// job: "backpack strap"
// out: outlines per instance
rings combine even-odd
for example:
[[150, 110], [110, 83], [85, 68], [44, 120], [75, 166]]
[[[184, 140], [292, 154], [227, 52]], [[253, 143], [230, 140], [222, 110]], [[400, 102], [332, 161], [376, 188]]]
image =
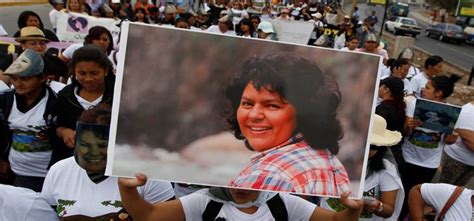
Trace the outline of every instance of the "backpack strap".
[[274, 197], [267, 201], [267, 205], [275, 221], [288, 221], [288, 213], [285, 205], [283, 201], [280, 196], [280, 194], [276, 194]]
[[211, 200], [207, 205], [202, 215], [202, 220], [205, 221], [213, 221], [215, 220], [223, 205], [223, 203], [220, 203], [213, 200]]
[[464, 190], [464, 187], [457, 186], [453, 193], [452, 193], [450, 197], [444, 206], [439, 214], [438, 219], [439, 220], [444, 220], [444, 217], [447, 212], [450, 208], [455, 202]]

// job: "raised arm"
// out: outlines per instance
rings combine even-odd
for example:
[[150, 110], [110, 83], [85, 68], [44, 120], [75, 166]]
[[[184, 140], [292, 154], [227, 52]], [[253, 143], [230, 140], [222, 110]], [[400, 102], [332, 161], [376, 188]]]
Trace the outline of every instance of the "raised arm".
[[137, 190], [137, 186], [142, 186], [146, 183], [147, 179], [146, 175], [140, 174], [136, 174], [136, 179], [132, 178], [119, 178], [118, 181], [119, 188], [122, 201], [124, 207], [130, 214], [135, 220], [142, 221], [154, 220], [155, 221], [180, 220], [185, 221], [185, 216], [181, 202], [177, 199], [169, 201], [153, 204], [151, 204], [144, 200], [139, 194]]
[[347, 208], [340, 212], [335, 212], [325, 209], [318, 207], [315, 209], [309, 221], [351, 221], [351, 220], [355, 221], [359, 220], [359, 217], [363, 208], [363, 204], [362, 200], [354, 200], [348, 199], [349, 193], [345, 193], [341, 194], [341, 203]]

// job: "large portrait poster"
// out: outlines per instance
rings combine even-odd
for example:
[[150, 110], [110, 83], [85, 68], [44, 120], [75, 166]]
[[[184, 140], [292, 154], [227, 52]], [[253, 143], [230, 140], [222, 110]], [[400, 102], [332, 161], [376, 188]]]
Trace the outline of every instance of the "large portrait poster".
[[374, 93], [377, 86], [377, 75], [381, 60], [378, 56], [263, 40], [229, 36], [132, 23], [123, 23], [121, 47], [124, 51], [120, 56], [114, 99], [107, 170], [106, 175], [132, 177], [138, 171], [153, 179], [193, 184], [288, 192], [312, 195], [339, 196], [343, 190], [351, 190], [354, 197], [361, 197], [368, 151], [368, 133], [375, 102]]
[[107, 18], [99, 18], [82, 14], [70, 12], [68, 13], [62, 12], [58, 13], [57, 32], [58, 37], [61, 41], [78, 43], [82, 43], [87, 35], [90, 28], [97, 26], [102, 26], [108, 29], [111, 33], [114, 38], [118, 37], [121, 28], [117, 25], [121, 22], [118, 20]]

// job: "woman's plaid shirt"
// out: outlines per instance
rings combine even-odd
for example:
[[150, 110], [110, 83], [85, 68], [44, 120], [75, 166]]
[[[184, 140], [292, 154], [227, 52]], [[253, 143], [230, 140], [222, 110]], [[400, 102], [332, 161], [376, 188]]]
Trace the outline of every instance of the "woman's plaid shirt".
[[285, 191], [306, 194], [310, 194], [332, 196], [338, 196], [343, 192], [350, 191], [350, 181], [347, 173], [344, 167], [338, 159], [326, 149], [322, 150], [314, 150], [303, 140], [301, 135], [296, 135], [283, 144], [276, 147], [257, 154], [252, 157], [251, 163], [244, 168], [237, 177], [230, 182], [230, 186], [235, 187], [279, 191]]

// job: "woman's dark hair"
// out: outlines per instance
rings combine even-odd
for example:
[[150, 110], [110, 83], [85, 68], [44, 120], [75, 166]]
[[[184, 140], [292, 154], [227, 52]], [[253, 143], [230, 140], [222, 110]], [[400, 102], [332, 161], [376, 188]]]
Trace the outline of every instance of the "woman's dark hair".
[[134, 14], [134, 21], [138, 21], [138, 19], [136, 15], [139, 11], [140, 12], [144, 14], [143, 22], [147, 24], [149, 24], [150, 23], [148, 17], [147, 18], [147, 13], [145, 9], [141, 7], [137, 8], [136, 7]]
[[101, 103], [93, 107], [82, 112], [82, 113], [78, 121], [85, 123], [91, 124], [110, 125], [111, 119], [111, 105], [105, 103]]
[[23, 11], [19, 16], [17, 22], [17, 24], [20, 30], [25, 27], [26, 27], [27, 21], [30, 16], [33, 16], [37, 18], [39, 22], [39, 27], [42, 31], [44, 28], [44, 26], [42, 21], [38, 14], [32, 11]]
[[[404, 119], [406, 114], [405, 112], [406, 104], [404, 101], [404, 85], [403, 80], [398, 77], [391, 76], [384, 79], [380, 82], [380, 86], [384, 85], [390, 90], [392, 99], [390, 100], [384, 100], [383, 103], [391, 104], [391, 105], [395, 106], [396, 110], [396, 119]], [[392, 125], [390, 125], [390, 128], [392, 128]], [[380, 114], [383, 115], [385, 114]]]
[[431, 67], [436, 65], [444, 61], [442, 57], [435, 55], [433, 55], [429, 57], [425, 60], [424, 67], [427, 68], [431, 66]]
[[84, 42], [85, 46], [87, 44], [92, 44], [93, 40], [97, 40], [100, 39], [101, 35], [105, 33], [109, 38], [110, 42], [108, 48], [107, 46], [107, 50], [106, 54], [109, 55], [113, 49], [113, 38], [110, 32], [107, 28], [100, 26], [95, 26], [91, 28], [90, 28], [87, 36], [85, 37]]
[[435, 89], [435, 91], [442, 91], [444, 99], [448, 97], [453, 93], [454, 89], [455, 83], [460, 80], [461, 77], [455, 74], [451, 74], [449, 77], [447, 76], [442, 75], [436, 76], [431, 79], [432, 84]]
[[260, 24], [261, 20], [260, 16], [256, 15], [252, 15], [250, 18], [250, 20], [255, 19], [257, 19]]
[[[76, 50], [73, 55], [71, 60], [69, 69], [71, 73], [70, 74], [74, 76], [75, 72], [75, 66], [80, 62], [94, 62], [106, 71], [107, 74], [106, 79], [112, 79], [115, 77], [110, 72], [112, 66], [107, 56], [102, 49], [95, 45], [91, 44], [88, 44]], [[74, 77], [72, 79], [72, 83], [80, 87], [80, 85]]]
[[377, 149], [377, 153], [373, 156], [369, 158], [367, 168], [367, 173], [366, 177], [368, 177], [372, 174], [380, 171], [386, 169], [383, 160], [388, 150], [388, 147], [379, 146], [371, 145], [371, 149], [374, 148], [375, 148]]
[[228, 114], [227, 120], [237, 139], [245, 139], [239, 127], [236, 113], [241, 101], [242, 94], [246, 86], [251, 83], [258, 89], [263, 88], [277, 93], [295, 107], [297, 127], [295, 133], [302, 133], [309, 144], [315, 149], [328, 149], [334, 154], [338, 154], [339, 148], [338, 141], [343, 137], [343, 133], [340, 122], [337, 116], [337, 109], [341, 100], [341, 95], [336, 81], [330, 76], [322, 72], [317, 65], [305, 58], [287, 53], [275, 53], [261, 56], [256, 56], [246, 61], [240, 66], [240, 70], [236, 73], [225, 89], [225, 94], [232, 104]]
[[248, 26], [249, 28], [249, 34], [252, 36], [255, 31], [253, 24], [251, 20], [252, 19], [246, 18], [245, 18], [241, 20], [239, 24], [239, 29], [237, 30], [240, 30], [238, 34], [238, 35], [242, 36], [244, 34], [241, 30], [240, 27], [242, 24]]
[[401, 66], [410, 64], [408, 59], [402, 58], [403, 59], [398, 59], [393, 61], [393, 63], [389, 64], [388, 60], [386, 64], [390, 66], [390, 71], [393, 72], [393, 69], [398, 68], [402, 67]]

